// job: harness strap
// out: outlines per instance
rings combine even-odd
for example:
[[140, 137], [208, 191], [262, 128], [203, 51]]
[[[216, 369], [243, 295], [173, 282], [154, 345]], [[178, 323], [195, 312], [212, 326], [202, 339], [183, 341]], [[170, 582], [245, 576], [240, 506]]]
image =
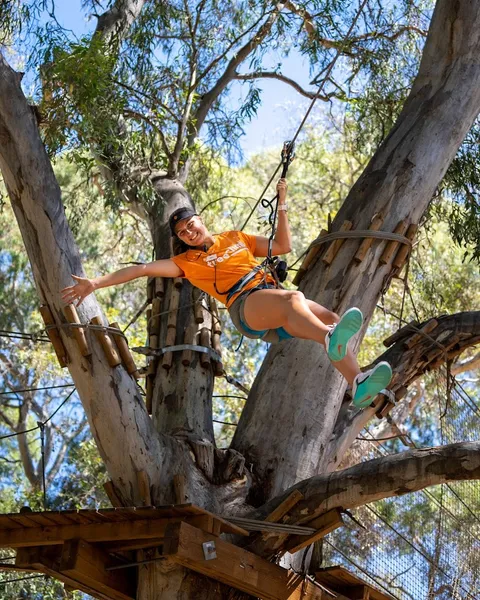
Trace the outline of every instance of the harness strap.
[[239, 280], [230, 288], [226, 292], [227, 296], [226, 301], [229, 302], [232, 297], [237, 293], [243, 290], [246, 285], [254, 278], [259, 271], [263, 269], [263, 263], [256, 266], [251, 271], [246, 274]]

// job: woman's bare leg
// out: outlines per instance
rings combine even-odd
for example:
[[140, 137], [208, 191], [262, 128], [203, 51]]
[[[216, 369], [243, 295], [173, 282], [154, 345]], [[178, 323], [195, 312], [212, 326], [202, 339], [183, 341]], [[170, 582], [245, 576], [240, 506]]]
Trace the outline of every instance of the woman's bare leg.
[[[303, 293], [297, 291], [279, 290], [259, 290], [249, 295], [244, 305], [245, 318], [249, 327], [255, 330], [275, 329], [282, 326], [290, 335], [299, 338], [313, 340], [325, 346], [325, 336], [330, 329], [329, 325], [339, 321], [339, 316], [313, 301], [305, 299]], [[355, 377], [360, 371], [358, 364], [353, 354], [349, 351], [343, 360], [332, 363], [351, 385]]]

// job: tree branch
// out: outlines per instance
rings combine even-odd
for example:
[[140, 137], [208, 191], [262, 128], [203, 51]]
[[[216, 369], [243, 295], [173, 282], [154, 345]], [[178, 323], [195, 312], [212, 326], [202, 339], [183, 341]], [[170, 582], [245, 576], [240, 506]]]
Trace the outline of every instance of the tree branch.
[[451, 366], [451, 374], [454, 376], [463, 373], [467, 371], [472, 371], [480, 368], [480, 351], [473, 356], [469, 358], [464, 361], [458, 362]]
[[159, 136], [161, 143], [163, 149], [165, 153], [167, 158], [171, 158], [171, 154], [168, 147], [164, 134], [161, 128], [157, 126], [154, 122], [145, 115], [133, 110], [129, 109], [124, 109], [123, 111], [124, 115], [138, 121], [143, 121], [155, 130]]
[[303, 25], [307, 33], [312, 41], [315, 37], [316, 29], [314, 25], [314, 19], [312, 15], [302, 7], [297, 5], [290, 0], [287, 0], [283, 2], [284, 7], [301, 18], [303, 21]]
[[53, 464], [49, 470], [47, 476], [47, 483], [52, 482], [55, 478], [62, 464], [64, 459], [72, 444], [83, 432], [87, 425], [87, 421], [85, 417], [79, 425], [76, 431], [73, 435], [67, 437], [63, 436], [63, 442], [61, 447], [58, 452]]
[[[472, 311], [438, 317], [416, 325], [408, 324], [384, 342], [391, 347], [375, 361], [388, 361], [394, 373], [389, 389], [394, 392], [398, 402], [406, 396], [409, 387], [426, 372], [436, 369], [457, 357], [468, 348], [480, 343], [480, 311]], [[325, 452], [323, 464], [327, 470], [335, 469], [346, 452], [362, 429], [374, 416], [377, 409], [372, 406], [361, 411], [350, 406], [350, 399], [347, 395], [336, 423], [332, 441]], [[417, 333], [428, 324], [436, 326], [429, 333], [423, 334]]]
[[236, 69], [264, 40], [270, 32], [278, 16], [278, 9], [275, 9], [269, 16], [267, 20], [245, 45], [240, 49], [230, 61], [223, 74], [217, 81], [211, 90], [204, 94], [203, 98], [197, 109], [193, 120], [194, 124], [189, 128], [189, 132], [187, 138], [187, 146], [190, 147], [193, 143], [204, 122], [208, 112], [214, 102], [227, 86], [234, 78], [236, 73]]
[[[283, 82], [291, 86], [299, 93], [306, 98], [313, 99], [317, 92], [310, 92], [302, 88], [297, 82], [286, 76], [279, 73], [266, 71], [260, 71], [244, 74], [235, 74], [234, 79], [240, 80], [263, 79], [275, 79]], [[327, 102], [334, 95], [320, 95], [317, 99]]]
[[[280, 496], [273, 499], [249, 516], [256, 519], [263, 519], [295, 490], [300, 491], [304, 496], [289, 513], [289, 524], [306, 524], [313, 519], [331, 509], [336, 508], [351, 509], [382, 499], [418, 491], [427, 487], [453, 481], [480, 480], [480, 442], [470, 442], [431, 448], [411, 450], [362, 463], [344, 470], [328, 474], [319, 475], [303, 481], [288, 489]], [[255, 553], [262, 555], [269, 555], [281, 546], [281, 539], [272, 536], [267, 540], [261, 540], [255, 544]]]
[[118, 47], [121, 43], [126, 35], [132, 24], [138, 17], [145, 3], [145, 0], [117, 0], [113, 6], [107, 11], [98, 17], [97, 27], [94, 34], [101, 36], [105, 42], [109, 46], [113, 43]]

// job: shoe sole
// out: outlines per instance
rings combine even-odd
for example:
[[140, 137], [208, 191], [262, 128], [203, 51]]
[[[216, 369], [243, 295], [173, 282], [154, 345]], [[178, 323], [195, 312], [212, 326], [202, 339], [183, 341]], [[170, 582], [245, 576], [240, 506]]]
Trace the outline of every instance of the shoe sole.
[[381, 362], [376, 365], [372, 374], [363, 382], [357, 386], [356, 392], [352, 402], [357, 408], [364, 408], [370, 405], [381, 390], [385, 388], [390, 383], [392, 376], [392, 370], [389, 364], [385, 362]]
[[360, 330], [363, 323], [363, 314], [359, 309], [354, 307], [346, 311], [332, 333], [329, 342], [328, 356], [332, 362], [337, 362], [341, 360], [346, 356], [349, 340]]

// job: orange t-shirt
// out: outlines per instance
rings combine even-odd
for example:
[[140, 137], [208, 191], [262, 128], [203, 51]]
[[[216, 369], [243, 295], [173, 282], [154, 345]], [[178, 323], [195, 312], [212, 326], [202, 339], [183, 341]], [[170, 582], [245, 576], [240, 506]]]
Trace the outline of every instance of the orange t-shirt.
[[[205, 252], [195, 247], [181, 254], [172, 257], [173, 262], [184, 272], [182, 276], [189, 280], [193, 285], [204, 291], [229, 307], [241, 293], [256, 286], [263, 280], [264, 274], [260, 270], [256, 275], [241, 291], [237, 293], [227, 302], [227, 292], [232, 286], [259, 264], [254, 255], [256, 244], [255, 236], [238, 231], [228, 231], [214, 236], [214, 244]], [[275, 283], [272, 275], [267, 275], [267, 283]]]

